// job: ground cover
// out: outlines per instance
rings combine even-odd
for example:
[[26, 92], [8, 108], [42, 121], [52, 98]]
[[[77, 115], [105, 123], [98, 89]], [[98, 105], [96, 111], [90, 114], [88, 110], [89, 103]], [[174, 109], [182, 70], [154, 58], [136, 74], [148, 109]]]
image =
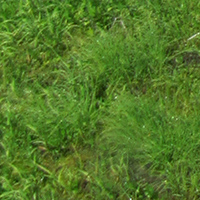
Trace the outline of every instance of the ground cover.
[[99, 2], [87, 1], [58, 1], [54, 0], [42, 1], [1, 1], [0, 9], [0, 59], [0, 189], [0, 199], [32, 199], [36, 200], [41, 199], [120, 199], [124, 200], [137, 199], [199, 199], [200, 195], [199, 188], [199, 148], [200, 138], [199, 127], [200, 123], [199, 114], [200, 57], [199, 46], [200, 2], [183, 0], [177, 2], [161, 1], [110, 1], [104, 0]]

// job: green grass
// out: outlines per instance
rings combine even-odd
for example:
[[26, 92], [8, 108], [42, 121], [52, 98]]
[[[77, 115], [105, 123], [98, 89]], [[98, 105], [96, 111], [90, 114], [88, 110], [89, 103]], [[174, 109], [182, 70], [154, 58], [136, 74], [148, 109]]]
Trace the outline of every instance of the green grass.
[[110, 1], [104, 0], [98, 3], [91, 1], [76, 2], [71, 0], [67, 1], [12, 1], [8, 2], [1, 0], [0, 15], [0, 173], [0, 199], [4, 200], [32, 199], [36, 200], [95, 199], [101, 200], [110, 199], [128, 200], [157, 199], [199, 199], [200, 195], [199, 188], [200, 174], [198, 157], [200, 140], [199, 128], [200, 122], [199, 118], [200, 76], [199, 30], [200, 18], [199, 12], [200, 4], [197, 0], [193, 1], [182, 0], [177, 2], [161, 1]]

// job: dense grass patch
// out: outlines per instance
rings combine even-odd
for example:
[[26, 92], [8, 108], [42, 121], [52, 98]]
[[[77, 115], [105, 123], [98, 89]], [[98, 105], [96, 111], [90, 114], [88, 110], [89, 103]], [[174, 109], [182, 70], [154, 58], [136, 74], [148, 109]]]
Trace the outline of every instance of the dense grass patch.
[[198, 177], [196, 169], [198, 168], [199, 162], [198, 156], [199, 148], [199, 138], [198, 127], [200, 122], [198, 118], [199, 114], [197, 109], [193, 114], [185, 115], [185, 113], [181, 113], [177, 114], [174, 110], [173, 105], [169, 108], [167, 104], [168, 98], [163, 102], [152, 97], [138, 97], [127, 95], [123, 95], [111, 106], [110, 115], [105, 120], [106, 126], [105, 135], [111, 137], [110, 142], [110, 148], [117, 157], [120, 155], [128, 154], [129, 158], [129, 169], [135, 179], [139, 179], [145, 185], [148, 183], [158, 191], [168, 191], [169, 196], [173, 190], [174, 195], [182, 196], [182, 198], [186, 197], [190, 199], [192, 194], [198, 197]]
[[0, 199], [64, 199], [199, 199], [199, 140], [199, 95], [200, 76], [199, 31], [200, 18], [199, 11], [200, 5], [198, 1], [192, 1], [182, 0], [177, 2], [161, 1], [109, 1], [105, 0], [97, 2], [87, 1], [22, 1], [2, 1], [0, 9], [0, 59]]

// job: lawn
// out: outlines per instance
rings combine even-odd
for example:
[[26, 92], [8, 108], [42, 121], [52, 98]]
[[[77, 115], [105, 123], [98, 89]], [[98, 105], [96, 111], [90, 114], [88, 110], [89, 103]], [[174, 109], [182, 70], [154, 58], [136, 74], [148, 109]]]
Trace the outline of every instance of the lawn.
[[200, 198], [200, 161], [199, 157], [200, 149], [200, 28], [200, 4], [198, 0], [161, 1], [109, 0], [95, 1], [89, 0], [77, 1], [37, 0], [33, 1], [29, 0], [9, 1], [0, 0], [0, 147], [0, 199], [5, 200], [127, 200], [192, 200]]

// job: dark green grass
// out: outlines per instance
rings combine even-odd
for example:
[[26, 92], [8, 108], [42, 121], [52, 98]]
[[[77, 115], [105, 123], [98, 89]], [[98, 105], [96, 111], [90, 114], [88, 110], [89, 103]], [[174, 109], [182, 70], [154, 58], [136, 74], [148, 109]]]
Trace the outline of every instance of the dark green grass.
[[64, 199], [199, 199], [199, 136], [199, 98], [200, 72], [199, 35], [187, 40], [199, 32], [200, 17], [199, 12], [200, 2], [183, 0], [177, 2], [161, 1], [103, 1], [99, 2], [85, 1], [79, 2], [69, 1], [2, 1], [0, 9], [0, 116], [0, 199]]

